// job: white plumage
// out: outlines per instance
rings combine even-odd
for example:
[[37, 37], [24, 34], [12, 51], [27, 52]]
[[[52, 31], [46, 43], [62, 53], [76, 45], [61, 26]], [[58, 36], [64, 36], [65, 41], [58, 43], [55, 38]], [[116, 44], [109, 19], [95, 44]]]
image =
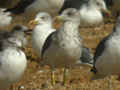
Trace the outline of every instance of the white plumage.
[[8, 25], [11, 24], [12, 18], [13, 17], [9, 15], [12, 13], [8, 12], [4, 12], [5, 9], [1, 8], [0, 9], [0, 27], [3, 27]]
[[96, 26], [101, 25], [102, 22], [103, 24], [103, 13], [102, 15], [103, 11], [105, 13], [109, 13], [107, 10], [104, 0], [89, 0], [88, 3], [89, 4], [81, 5], [83, 6], [79, 9], [80, 15], [81, 27], [84, 26]]
[[47, 13], [43, 12], [41, 12], [37, 14], [35, 20], [37, 22], [36, 25], [33, 30], [32, 35], [32, 46], [35, 52], [38, 54], [38, 55], [40, 59], [41, 55], [42, 48], [46, 39], [48, 36], [50, 34], [56, 30], [52, 28], [52, 20], [51, 16]]

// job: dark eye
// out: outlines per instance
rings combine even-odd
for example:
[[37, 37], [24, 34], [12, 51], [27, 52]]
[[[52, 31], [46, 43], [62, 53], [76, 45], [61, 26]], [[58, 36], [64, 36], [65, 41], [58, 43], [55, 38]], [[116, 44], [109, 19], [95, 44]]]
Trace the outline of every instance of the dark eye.
[[66, 15], [70, 16], [74, 13], [70, 12], [67, 12], [69, 13]]
[[101, 5], [99, 2], [95, 3], [99, 6]]
[[46, 17], [42, 17], [40, 18], [44, 20], [45, 18]]

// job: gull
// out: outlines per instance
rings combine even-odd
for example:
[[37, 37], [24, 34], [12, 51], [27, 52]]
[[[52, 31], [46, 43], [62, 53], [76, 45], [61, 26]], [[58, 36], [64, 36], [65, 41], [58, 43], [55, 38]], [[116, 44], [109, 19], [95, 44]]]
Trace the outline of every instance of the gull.
[[72, 8], [70, 7], [75, 8], [78, 10], [79, 10], [81, 21], [80, 19], [81, 23], [80, 21], [81, 24], [81, 27], [96, 26], [101, 25], [103, 22], [103, 14], [108, 16], [109, 14], [110, 16], [110, 13], [107, 8], [105, 3], [104, 0], [74, 0], [76, 1], [72, 0], [66, 0], [66, 1], [63, 6], [63, 9], [62, 7], [59, 13], [61, 14], [62, 12], [63, 11], [67, 8]]
[[101, 40], [96, 49], [96, 51], [94, 56], [94, 60], [93, 69], [92, 67], [91, 71], [94, 75], [92, 76], [91, 80], [94, 80], [101, 79], [107, 76], [116, 75], [120, 75], [120, 69], [119, 71], [120, 67], [120, 45], [119, 47], [120, 41], [120, 17], [118, 17], [118, 20], [117, 20], [112, 33], [106, 37], [102, 40]]
[[20, 80], [20, 79], [23, 75], [27, 65], [27, 62], [26, 57], [23, 51], [22, 52], [22, 48], [27, 44], [26, 40], [27, 41], [25, 37], [26, 36], [24, 32], [28, 31], [28, 28], [24, 26], [18, 25], [14, 27], [11, 32], [7, 33], [7, 36], [3, 36], [3, 38], [0, 38], [0, 90], [7, 90], [8, 87], [12, 84]]
[[[52, 77], [51, 76], [52, 81], [52, 85], [55, 85], [55, 81], [54, 70], [55, 68], [59, 68], [63, 67], [68, 68], [75, 65], [78, 59], [80, 58], [82, 50], [82, 38], [80, 36], [79, 27], [80, 23], [79, 14], [77, 10], [72, 8], [71, 8], [69, 9], [68, 9], [64, 11], [65, 13], [60, 16], [56, 17], [59, 20], [63, 21], [63, 25], [60, 28], [60, 29], [50, 34], [47, 38], [43, 46], [41, 56], [41, 60], [40, 64], [43, 65], [49, 65], [51, 67], [51, 71]], [[63, 81], [64, 79], [63, 83], [65, 86], [66, 76], [66, 69], [64, 69], [64, 76]]]
[[11, 13], [9, 12], [3, 12], [7, 9], [1, 8], [0, 9], [0, 27], [4, 27], [9, 25], [10, 23], [11, 25], [12, 17], [11, 15], [10, 17]]
[[52, 28], [52, 18], [48, 13], [44, 12], [39, 12], [36, 16], [34, 20], [31, 21], [31, 23], [36, 24], [34, 28], [33, 29], [32, 36], [31, 40], [32, 38], [32, 46], [34, 51], [35, 51], [39, 58], [41, 58], [41, 56], [42, 48], [44, 44], [46, 39], [51, 33], [55, 31], [56, 30]]
[[53, 15], [57, 14], [61, 7], [64, 1], [65, 0], [20, 0], [20, 2], [18, 2], [18, 3], [15, 7], [11, 8], [9, 8], [5, 11], [8, 11], [14, 14], [20, 14], [24, 13], [25, 15], [29, 15], [40, 12], [40, 11], [44, 12], [42, 11], [47, 12]]

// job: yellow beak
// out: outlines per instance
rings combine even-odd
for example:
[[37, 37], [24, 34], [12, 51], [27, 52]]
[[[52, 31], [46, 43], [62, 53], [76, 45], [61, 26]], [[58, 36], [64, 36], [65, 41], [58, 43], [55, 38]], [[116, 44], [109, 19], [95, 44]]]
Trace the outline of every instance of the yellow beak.
[[32, 20], [28, 23], [31, 25], [36, 25], [38, 22], [34, 20]]
[[31, 20], [28, 24], [28, 25], [30, 28], [31, 29], [35, 28], [34, 27], [38, 22], [34, 20]]

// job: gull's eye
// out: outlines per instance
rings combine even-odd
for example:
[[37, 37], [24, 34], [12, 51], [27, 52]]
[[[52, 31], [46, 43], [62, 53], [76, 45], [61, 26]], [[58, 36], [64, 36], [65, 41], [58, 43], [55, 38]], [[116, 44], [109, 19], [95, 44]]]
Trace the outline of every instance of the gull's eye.
[[67, 12], [69, 13], [66, 15], [70, 16], [74, 14], [72, 12]]
[[101, 3], [97, 2], [96, 4], [99, 6], [101, 6]]
[[44, 20], [45, 18], [46, 17], [42, 17], [40, 18]]

